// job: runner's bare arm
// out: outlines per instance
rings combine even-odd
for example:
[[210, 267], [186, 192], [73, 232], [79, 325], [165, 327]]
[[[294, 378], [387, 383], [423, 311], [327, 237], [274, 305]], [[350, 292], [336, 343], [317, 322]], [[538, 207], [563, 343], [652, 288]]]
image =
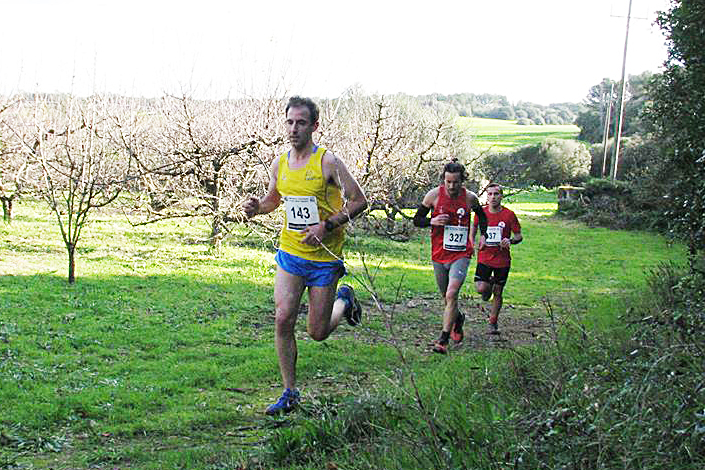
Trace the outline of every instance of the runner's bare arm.
[[522, 242], [523, 238], [522, 234], [520, 230], [516, 231], [513, 231], [513, 235], [510, 239], [510, 243], [513, 244], [518, 244]]
[[323, 177], [332, 179], [339, 188], [341, 188], [345, 202], [343, 209], [339, 212], [332, 215], [327, 219], [334, 228], [341, 226], [353, 219], [367, 209], [368, 205], [367, 199], [362, 189], [358, 183], [342, 161], [330, 152], [326, 152], [322, 159]]
[[519, 224], [515, 214], [513, 214], [514, 220], [510, 224], [512, 235], [506, 239], [506, 245], [504, 245], [505, 240], [502, 240], [504, 248], [508, 248], [509, 245], [521, 243], [523, 239], [521, 232], [521, 227]]

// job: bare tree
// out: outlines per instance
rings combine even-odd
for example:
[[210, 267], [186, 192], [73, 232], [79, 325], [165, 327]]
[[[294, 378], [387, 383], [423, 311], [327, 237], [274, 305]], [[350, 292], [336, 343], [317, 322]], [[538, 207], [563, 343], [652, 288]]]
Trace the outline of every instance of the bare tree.
[[[429, 108], [422, 108], [414, 98], [399, 96], [371, 96], [362, 94], [359, 90], [354, 90], [339, 100], [327, 102], [321, 116], [330, 122], [322, 124], [321, 142], [335, 150], [336, 154], [348, 159], [347, 163], [366, 192], [372, 210], [382, 210], [385, 214], [384, 222], [380, 223], [373, 217], [366, 218], [371, 228], [377, 233], [402, 239], [407, 237], [410, 224], [403, 221], [411, 218], [401, 210], [416, 207], [429, 187], [438, 183], [439, 164], [456, 157], [461, 161], [467, 159], [469, 137], [463, 134], [454, 123], [454, 117], [448, 114], [441, 114]], [[402, 223], [396, 219], [401, 213]]]
[[27, 169], [27, 163], [24, 157], [13, 150], [14, 139], [7, 122], [12, 119], [7, 117], [11, 112], [13, 107], [19, 102], [19, 97], [11, 97], [4, 99], [0, 98], [0, 199], [3, 209], [3, 219], [5, 223], [10, 223], [12, 219], [13, 201], [21, 196], [23, 187], [22, 180], [22, 175]]
[[211, 226], [210, 240], [216, 246], [227, 230], [227, 223], [244, 221], [239, 207], [244, 195], [258, 190], [265, 183], [269, 164], [276, 153], [275, 149], [283, 143], [280, 121], [279, 101], [272, 99], [253, 99], [210, 101], [197, 101], [186, 96], [178, 97], [167, 96], [161, 99], [151, 111], [154, 127], [146, 144], [138, 151], [132, 149], [142, 172], [141, 184], [147, 196], [139, 208], [146, 217], [140, 223], [148, 223], [169, 218], [202, 216], [209, 219]]
[[119, 114], [125, 108], [119, 99], [96, 96], [85, 99], [62, 95], [42, 97], [36, 95], [34, 101], [24, 101], [13, 130], [14, 135], [22, 143], [27, 162], [41, 172], [41, 179], [34, 181], [36, 192], [42, 196], [55, 214], [68, 255], [68, 283], [75, 283], [75, 264], [76, 250], [92, 210], [108, 205], [118, 197], [130, 175], [130, 155], [116, 138], [115, 121], [108, 116]]
[[[141, 122], [136, 120], [116, 122], [123, 148], [137, 162], [141, 176], [132, 187], [139, 196], [130, 217], [132, 224], [145, 224], [165, 219], [183, 217], [206, 217], [211, 225], [210, 242], [217, 246], [232, 223], [244, 222], [240, 209], [243, 196], [264, 192], [271, 160], [287, 148], [282, 124], [285, 100], [271, 98], [212, 101], [194, 100], [187, 96], [166, 96], [159, 100], [142, 103]], [[356, 90], [337, 100], [322, 100], [319, 142], [344, 159], [364, 188], [375, 209], [383, 210], [386, 216], [382, 222], [373, 217], [367, 219], [375, 232], [405, 238], [411, 224], [396, 219], [404, 208], [414, 207], [431, 184], [436, 184], [439, 164], [452, 158], [466, 159], [468, 137], [460, 134], [452, 116], [421, 107], [413, 98], [367, 96]], [[255, 222], [266, 233], [273, 237], [281, 223], [276, 216]]]

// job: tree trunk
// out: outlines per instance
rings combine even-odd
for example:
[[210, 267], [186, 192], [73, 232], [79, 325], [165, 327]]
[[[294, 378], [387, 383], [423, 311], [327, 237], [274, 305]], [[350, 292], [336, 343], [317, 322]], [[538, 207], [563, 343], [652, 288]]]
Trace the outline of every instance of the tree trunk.
[[3, 218], [4, 222], [9, 224], [11, 222], [12, 210], [12, 197], [1, 197], [2, 201], [3, 209]]
[[396, 216], [399, 212], [393, 207], [385, 209], [386, 217], [386, 229], [389, 234], [394, 233], [396, 228]]
[[213, 218], [210, 240], [211, 245], [214, 249], [218, 250], [221, 245], [225, 230], [224, 223], [222, 215], [218, 214]]
[[75, 284], [75, 246], [67, 243], [68, 259], [68, 280], [69, 284]]
[[221, 243], [225, 230], [223, 216], [220, 212], [220, 195], [219, 172], [221, 167], [219, 164], [213, 163], [216, 170], [215, 175], [211, 184], [206, 185], [206, 191], [211, 196], [210, 201], [211, 210], [214, 215], [211, 230], [211, 235], [210, 239], [212, 247], [217, 250], [220, 248]]

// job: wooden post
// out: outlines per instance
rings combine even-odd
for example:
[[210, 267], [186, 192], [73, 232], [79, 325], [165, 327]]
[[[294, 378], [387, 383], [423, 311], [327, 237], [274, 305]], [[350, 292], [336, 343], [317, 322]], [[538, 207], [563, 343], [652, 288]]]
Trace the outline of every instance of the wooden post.
[[603, 132], [603, 162], [602, 166], [601, 177], [605, 176], [607, 171], [606, 166], [608, 149], [607, 145], [608, 143], [610, 126], [611, 116], [611, 111], [613, 98], [614, 88], [614, 83], [612, 83], [607, 102], [605, 113], [605, 120]]
[[624, 109], [624, 97], [626, 86], [626, 64], [629, 29], [632, 5], [632, 0], [630, 0], [629, 3], [627, 18], [625, 41], [622, 67], [621, 90], [619, 97], [619, 101], [615, 142], [614, 158], [612, 159], [611, 174], [611, 179], [616, 180], [619, 158], [619, 152]]

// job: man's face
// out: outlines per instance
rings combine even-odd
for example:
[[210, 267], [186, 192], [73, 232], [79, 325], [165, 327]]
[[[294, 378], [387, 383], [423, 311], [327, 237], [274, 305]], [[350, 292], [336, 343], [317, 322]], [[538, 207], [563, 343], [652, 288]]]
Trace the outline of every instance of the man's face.
[[460, 173], [456, 173], [444, 172], [444, 185], [447, 193], [450, 197], [455, 197], [459, 194], [462, 183]]
[[486, 193], [487, 201], [490, 207], [496, 208], [500, 207], [502, 198], [502, 193], [500, 187], [489, 187]]
[[287, 131], [291, 145], [297, 150], [302, 150], [311, 142], [313, 132], [318, 128], [318, 122], [312, 123], [310, 119], [310, 112], [308, 108], [303, 105], [298, 107], [290, 107], [287, 113], [286, 120], [286, 125]]

